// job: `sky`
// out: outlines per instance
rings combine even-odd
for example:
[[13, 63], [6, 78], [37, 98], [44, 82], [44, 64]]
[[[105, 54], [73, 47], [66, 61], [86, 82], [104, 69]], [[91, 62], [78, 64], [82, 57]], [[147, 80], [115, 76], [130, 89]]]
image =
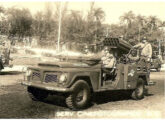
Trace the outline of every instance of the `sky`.
[[[125, 12], [132, 11], [136, 15], [140, 14], [146, 16], [151, 16], [149, 15], [156, 16], [163, 21], [165, 21], [165, 1], [157, 1], [159, 2], [153, 1], [148, 1], [144, 2], [140, 1], [141, 2], [133, 1], [134, 2], [127, 1], [129, 2], [119, 1], [115, 2], [109, 1], [100, 2], [96, 1], [95, 3], [95, 7], [101, 7], [105, 12], [105, 23], [109, 23], [110, 24], [119, 22], [119, 17], [123, 15]], [[0, 6], [1, 5], [7, 8], [12, 6], [24, 8], [29, 8], [32, 13], [36, 13], [38, 11], [44, 10], [45, 6], [45, 1], [43, 2], [38, 2], [40, 1], [34, 2], [31, 1], [29, 2], [26, 1], [22, 2], [3, 1], [4, 2], [0, 2]], [[90, 7], [90, 2], [73, 2], [69, 1], [68, 6], [68, 10], [75, 10], [83, 12], [85, 14], [86, 14]]]

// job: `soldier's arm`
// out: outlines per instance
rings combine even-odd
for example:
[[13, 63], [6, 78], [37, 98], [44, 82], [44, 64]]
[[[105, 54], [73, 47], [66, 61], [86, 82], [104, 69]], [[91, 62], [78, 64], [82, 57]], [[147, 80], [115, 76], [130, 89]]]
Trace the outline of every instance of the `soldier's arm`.
[[139, 56], [138, 55], [134, 57], [130, 54], [129, 56], [128, 54], [128, 58], [131, 60], [135, 61], [139, 59]]
[[109, 61], [107, 66], [110, 68], [114, 68], [115, 66], [115, 62], [116, 62], [114, 57], [109, 60], [111, 61]]
[[106, 57], [104, 55], [101, 59], [102, 61], [106, 60]]
[[151, 59], [152, 55], [152, 48], [151, 44], [148, 45], [149, 52], [149, 56]]
[[142, 46], [142, 44], [140, 43], [138, 44], [132, 47], [137, 48], [138, 48]]

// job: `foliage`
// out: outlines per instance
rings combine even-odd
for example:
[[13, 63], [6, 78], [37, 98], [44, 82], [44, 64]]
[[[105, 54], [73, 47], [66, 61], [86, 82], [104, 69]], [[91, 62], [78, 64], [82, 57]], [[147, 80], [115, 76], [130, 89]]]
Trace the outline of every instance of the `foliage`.
[[[104, 24], [105, 15], [104, 11], [100, 8], [95, 7], [95, 3], [93, 2], [90, 3], [90, 8], [86, 16], [80, 11], [71, 10], [69, 11], [67, 7], [68, 3], [69, 2], [65, 2], [62, 7], [62, 11], [61, 12], [62, 16], [61, 23], [61, 42], [67, 43], [68, 42], [73, 42], [82, 44], [83, 43], [89, 44], [90, 43], [95, 43], [100, 41], [100, 36], [108, 35], [114, 37], [118, 37], [122, 35], [124, 36], [124, 39], [134, 45], [139, 42], [143, 37], [147, 37], [151, 43], [156, 44], [158, 39], [163, 39], [164, 31], [161, 29], [165, 26], [165, 22], [160, 20], [155, 16], [150, 16], [136, 15], [131, 11], [123, 14], [120, 18], [120, 24]], [[47, 2], [45, 5], [45, 11], [39, 11], [33, 15], [28, 8], [21, 9], [19, 8], [14, 8], [14, 7], [6, 9], [0, 6], [0, 30], [1, 34], [5, 34], [9, 36], [15, 36], [20, 38], [20, 42], [25, 37], [35, 37], [35, 36], [39, 37], [39, 44], [44, 45], [48, 43], [52, 44], [56, 44], [57, 42], [59, 22], [59, 18], [60, 2], [53, 3]]]
[[24, 9], [13, 8], [9, 8], [7, 12], [8, 14], [8, 21], [10, 26], [9, 29], [9, 35], [19, 36], [20, 39], [20, 37], [22, 38], [26, 36], [31, 36], [32, 34], [31, 29], [32, 21], [32, 19], [33, 21], [32, 16], [29, 10], [24, 8]]

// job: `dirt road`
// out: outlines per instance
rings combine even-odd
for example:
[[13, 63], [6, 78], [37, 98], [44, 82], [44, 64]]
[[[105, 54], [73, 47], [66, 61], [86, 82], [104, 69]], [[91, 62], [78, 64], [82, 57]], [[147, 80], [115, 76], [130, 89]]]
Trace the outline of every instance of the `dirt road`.
[[149, 88], [149, 93], [151, 93], [142, 100], [137, 101], [133, 100], [128, 97], [127, 97], [121, 93], [116, 93], [112, 95], [112, 93], [105, 93], [97, 94], [93, 99], [92, 104], [88, 109], [81, 111], [72, 111], [68, 109], [64, 103], [64, 99], [56, 96], [50, 96], [43, 102], [35, 102], [30, 99], [26, 91], [26, 87], [20, 84], [22, 77], [23, 79], [23, 75], [19, 73], [3, 73], [0, 77], [0, 118], [64, 118], [86, 118], [84, 117], [91, 118], [98, 117], [119, 118], [142, 118], [140, 117], [147, 118], [161, 118], [161, 117], [165, 118], [165, 112], [164, 108], [165, 105], [164, 100], [165, 102], [164, 93], [164, 82], [165, 76], [164, 72], [152, 72], [151, 75], [151, 79], [157, 82], [156, 86], [153, 86]]

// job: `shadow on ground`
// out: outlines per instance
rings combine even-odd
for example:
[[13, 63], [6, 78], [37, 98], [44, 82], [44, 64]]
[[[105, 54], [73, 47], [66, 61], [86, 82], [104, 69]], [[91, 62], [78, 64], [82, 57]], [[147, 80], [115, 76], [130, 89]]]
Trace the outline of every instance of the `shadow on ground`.
[[[43, 102], [41, 101], [32, 101], [29, 97], [27, 92], [26, 91], [26, 87], [23, 86], [19, 84], [15, 84], [17, 85], [11, 85], [6, 87], [0, 88], [0, 90], [4, 91], [5, 94], [0, 95], [0, 118], [56, 118], [56, 116], [55, 116], [57, 111], [71, 111], [67, 107], [65, 103], [65, 99], [66, 98], [53, 95], [49, 95]], [[118, 101], [131, 100], [130, 93], [125, 91], [112, 91], [108, 92], [103, 92], [95, 94], [92, 97], [92, 102], [89, 107], [89, 108], [93, 106], [95, 105], [93, 104], [103, 104], [114, 101]], [[148, 96], [152, 96], [154, 94], [148, 94]]]
[[[100, 104], [104, 104], [110, 102], [121, 101], [128, 100], [132, 100], [131, 96], [131, 92], [129, 91], [130, 92], [126, 91], [111, 91], [109, 92], [108, 90], [107, 92], [103, 92], [99, 93], [93, 95], [92, 99], [93, 103]], [[152, 96], [154, 95], [147, 92], [149, 91], [145, 91], [145, 96]]]
[[2, 71], [1, 70], [0, 75], [15, 75], [22, 74], [22, 72], [16, 71]]
[[102, 104], [114, 101], [120, 101], [127, 100], [131, 99], [130, 94], [129, 92], [121, 91], [110, 91], [112, 92], [107, 91], [109, 92], [104, 92], [98, 93], [93, 95], [92, 100], [94, 103], [98, 104]]
[[0, 95], [0, 118], [55, 118], [55, 113], [58, 111], [62, 111], [67, 109], [66, 107], [62, 107], [61, 101], [58, 100], [60, 99], [54, 98], [54, 99], [50, 96], [45, 102], [37, 101], [32, 101], [29, 97], [26, 91], [26, 87], [22, 86], [19, 84], [15, 85], [11, 85], [6, 87], [0, 88], [1, 91], [2, 89], [3, 94]]

